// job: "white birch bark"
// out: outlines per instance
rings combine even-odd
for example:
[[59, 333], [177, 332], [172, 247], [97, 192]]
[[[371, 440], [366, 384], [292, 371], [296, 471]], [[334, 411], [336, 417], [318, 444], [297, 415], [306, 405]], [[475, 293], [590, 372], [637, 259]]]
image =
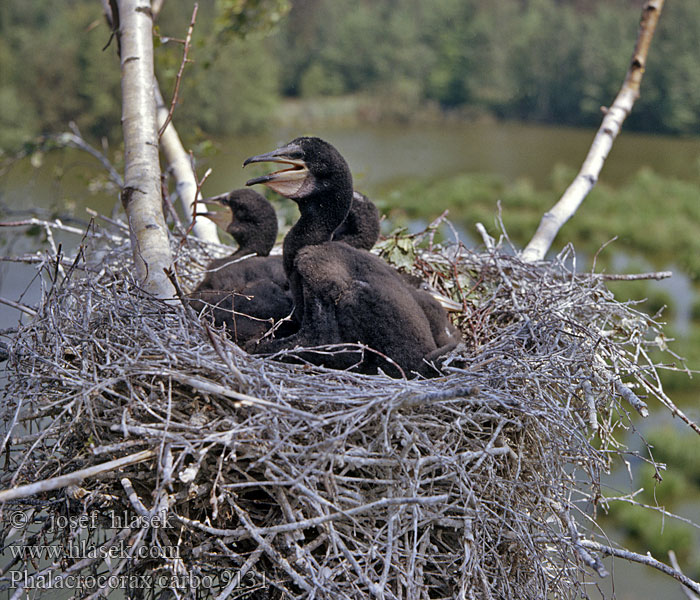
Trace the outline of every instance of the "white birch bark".
[[597, 182], [604, 163], [625, 119], [639, 96], [639, 90], [646, 63], [649, 47], [665, 0], [650, 0], [644, 4], [638, 37], [632, 61], [621, 89], [612, 105], [607, 111], [579, 173], [560, 199], [549, 211], [544, 214], [535, 234], [520, 256], [523, 261], [532, 262], [543, 259], [561, 228], [575, 213], [585, 198]]
[[[197, 192], [197, 183], [192, 167], [190, 157], [183, 146], [171, 120], [160, 138], [160, 145], [165, 159], [172, 173], [176, 183], [176, 191], [180, 200], [187, 224], [191, 223], [194, 203]], [[192, 231], [196, 237], [209, 242], [219, 243], [216, 224], [207, 218], [196, 218]], [[156, 101], [158, 126], [160, 130], [166, 121], [170, 109], [165, 104], [156, 79], [154, 79], [154, 90]]]
[[174, 296], [174, 289], [163, 269], [170, 267], [172, 261], [167, 232], [162, 210], [162, 203], [158, 149], [158, 134], [153, 86], [154, 77], [152, 27], [152, 19], [149, 0], [116, 0], [119, 11], [119, 33], [121, 52], [122, 116], [125, 150], [125, 186], [122, 192], [122, 200], [129, 223], [137, 278], [144, 290], [160, 298], [170, 298]]

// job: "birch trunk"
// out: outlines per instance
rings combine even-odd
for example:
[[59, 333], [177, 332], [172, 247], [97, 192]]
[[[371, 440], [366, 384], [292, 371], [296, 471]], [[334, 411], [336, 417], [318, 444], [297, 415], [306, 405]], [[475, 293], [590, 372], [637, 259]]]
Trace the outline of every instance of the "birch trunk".
[[160, 298], [170, 298], [174, 296], [174, 289], [164, 271], [172, 262], [167, 231], [162, 210], [162, 204], [155, 100], [153, 86], [154, 76], [152, 30], [152, 19], [149, 0], [117, 0], [119, 16], [119, 36], [121, 53], [122, 109], [122, 121], [125, 149], [125, 185], [121, 196], [129, 224], [137, 278], [144, 290]]
[[[171, 120], [161, 136], [160, 143], [166, 161], [173, 174], [176, 184], [176, 189], [187, 223], [191, 223], [194, 203], [197, 192], [197, 184], [190, 157], [183, 146]], [[195, 236], [205, 241], [219, 243], [216, 224], [205, 218], [195, 218], [195, 222], [192, 230]], [[157, 82], [154, 78], [154, 87], [157, 109], [157, 118], [159, 129], [166, 121], [169, 111], [163, 99]]]

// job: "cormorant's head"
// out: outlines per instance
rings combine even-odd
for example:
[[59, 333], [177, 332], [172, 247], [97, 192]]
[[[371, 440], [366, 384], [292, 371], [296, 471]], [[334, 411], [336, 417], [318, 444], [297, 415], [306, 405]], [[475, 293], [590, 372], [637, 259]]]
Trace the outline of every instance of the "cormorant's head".
[[282, 195], [297, 202], [319, 194], [337, 193], [352, 194], [352, 178], [346, 161], [332, 145], [316, 137], [299, 137], [286, 145], [270, 152], [245, 159], [244, 166], [258, 162], [273, 162], [288, 165], [284, 169], [247, 181], [246, 186], [262, 183]]
[[218, 226], [232, 235], [241, 248], [263, 255], [268, 254], [275, 242], [278, 228], [276, 213], [271, 204], [261, 195], [253, 190], [245, 188], [198, 201], [206, 205], [222, 205], [227, 207], [231, 210], [217, 210], [197, 213], [198, 216], [204, 216], [215, 222]]
[[354, 191], [350, 210], [346, 218], [336, 229], [333, 234], [333, 239], [344, 242], [354, 247], [369, 250], [375, 245], [380, 233], [380, 217], [378, 209], [368, 197], [360, 192]]

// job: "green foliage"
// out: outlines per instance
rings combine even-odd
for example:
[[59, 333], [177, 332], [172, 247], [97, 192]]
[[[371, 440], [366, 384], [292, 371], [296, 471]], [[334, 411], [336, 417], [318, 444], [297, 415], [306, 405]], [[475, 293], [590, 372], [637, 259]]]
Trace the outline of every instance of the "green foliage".
[[[639, 7], [626, 0], [599, 0], [583, 3], [568, 3], [555, 0], [438, 0], [428, 3], [415, 0], [297, 0], [277, 39], [277, 56], [282, 68], [282, 90], [286, 95], [301, 96], [375, 91], [379, 86], [392, 90], [398, 81], [413, 82], [414, 108], [432, 100], [448, 109], [469, 107], [486, 110], [502, 117], [586, 125], [599, 124], [601, 117], [600, 107], [611, 104], [622, 82], [632, 54], [638, 26]], [[700, 128], [700, 97], [696, 92], [700, 83], [700, 63], [697, 52], [697, 40], [700, 36], [700, 3], [688, 1], [666, 6], [650, 54], [641, 97], [628, 122], [628, 128], [694, 133]]]
[[119, 123], [119, 67], [111, 53], [101, 51], [108, 38], [107, 26], [91, 28], [90, 25], [101, 17], [101, 6], [89, 1], [72, 2], [61, 10], [55, 10], [54, 3], [42, 1], [27, 3], [15, 2], [3, 3], [0, 19], [0, 96], [3, 108], [0, 112], [0, 147], [16, 146], [23, 138], [43, 132], [65, 129], [69, 121], [76, 121], [83, 130], [96, 136], [111, 134]]
[[[512, 118], [590, 125], [600, 122], [600, 107], [611, 103], [625, 74], [636, 35], [639, 8], [624, 0], [595, 0], [573, 3], [552, 0], [433, 0], [249, 0], [220, 0], [200, 4], [193, 47], [176, 120], [183, 130], [211, 134], [242, 131], [263, 127], [280, 93], [290, 96], [374, 94], [380, 113], [373, 109], [370, 115], [409, 120], [427, 105]], [[114, 44], [103, 52], [110, 35], [103, 21], [100, 4], [92, 0], [16, 1], [0, 2], [0, 147], [12, 147], [25, 137], [63, 129], [70, 120], [77, 121], [84, 133], [94, 136], [114, 135], [119, 127], [119, 71]], [[651, 50], [641, 96], [626, 125], [630, 128], [687, 133], [700, 131], [700, 61], [696, 52], [700, 33], [700, 2], [667, 3]], [[156, 56], [166, 95], [181, 61], [182, 47], [171, 39], [184, 38], [192, 10], [193, 0], [169, 0], [159, 18], [158, 30], [164, 37]], [[274, 38], [262, 42], [259, 35], [276, 31]]]
[[[70, 121], [75, 121], [86, 136], [120, 138], [120, 70], [114, 42], [103, 51], [110, 37], [99, 2], [91, 0], [42, 0], [34, 2], [0, 2], [0, 123], [0, 148], [15, 148], [28, 138], [44, 133], [65, 130]], [[264, 42], [251, 34], [268, 31], [278, 23], [290, 6], [288, 0], [219, 0], [218, 5], [200, 3], [191, 52], [183, 80], [175, 120], [188, 138], [191, 132], [204, 131], [211, 135], [263, 129], [278, 99], [276, 62]], [[182, 57], [182, 45], [171, 40], [185, 37], [194, 4], [191, 0], [169, 0], [161, 14], [157, 29], [156, 64], [164, 94], [169, 97]]]
[[[694, 279], [700, 281], [700, 238], [697, 234], [697, 225], [700, 221], [700, 188], [698, 184], [659, 175], [649, 170], [641, 170], [619, 189], [598, 183], [574, 218], [564, 226], [557, 239], [573, 242], [579, 251], [592, 255], [605, 243], [619, 236], [612, 249], [629, 253], [654, 256], [660, 265], [673, 261]], [[502, 218], [509, 236], [519, 245], [524, 245], [534, 232], [543, 212], [553, 205], [575, 174], [568, 169], [557, 167], [553, 170], [549, 189], [536, 190], [526, 178], [509, 183], [493, 175], [465, 174], [449, 178], [410, 181], [394, 189], [383, 198], [386, 206], [399, 218], [403, 215], [413, 219], [427, 219], [449, 205], [451, 220], [469, 228], [477, 221], [481, 221], [493, 235], [498, 235], [494, 208], [500, 199], [502, 209]], [[604, 252], [599, 260], [604, 262], [610, 253]]]
[[216, 0], [217, 15], [216, 22], [217, 28], [216, 35], [221, 40], [229, 37], [238, 38], [244, 38], [252, 33], [266, 32], [275, 27], [290, 9], [290, 0]]
[[188, 72], [183, 80], [180, 93], [183, 100], [176, 110], [176, 121], [194, 125], [209, 135], [219, 136], [266, 129], [266, 123], [276, 104], [276, 69], [262, 40], [249, 40], [245, 42], [234, 41], [219, 50], [216, 60], [207, 67], [198, 66]]
[[380, 249], [382, 257], [397, 268], [406, 270], [410, 272], [416, 260], [416, 249], [412, 240], [405, 235], [405, 230], [397, 230], [392, 236], [381, 242], [376, 247]]

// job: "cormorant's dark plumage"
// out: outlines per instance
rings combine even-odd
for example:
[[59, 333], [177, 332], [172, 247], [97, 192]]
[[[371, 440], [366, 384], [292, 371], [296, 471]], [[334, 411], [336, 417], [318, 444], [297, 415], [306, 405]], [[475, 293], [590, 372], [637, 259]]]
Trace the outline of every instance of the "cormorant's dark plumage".
[[333, 233], [332, 239], [336, 241], [342, 241], [356, 248], [370, 250], [377, 241], [380, 233], [380, 218], [378, 208], [363, 194], [354, 190], [350, 210], [346, 218], [336, 229]]
[[[409, 285], [385, 262], [368, 252], [333, 239], [333, 234], [348, 214], [353, 194], [351, 173], [343, 157], [329, 144], [318, 138], [297, 138], [280, 149], [248, 159], [243, 165], [253, 162], [276, 162], [292, 165], [287, 169], [250, 180], [247, 185], [262, 183], [299, 204], [300, 218], [285, 238], [283, 249], [284, 267], [290, 282], [296, 310], [301, 317], [300, 332], [287, 338], [262, 343], [258, 351], [273, 352], [298, 346], [309, 347], [323, 345], [361, 343], [374, 350], [365, 357], [359, 368], [370, 372], [380, 366], [393, 375], [399, 371], [383, 357], [391, 358], [408, 376], [413, 372], [431, 374], [436, 372], [425, 363], [458, 343], [444, 310], [428, 295]], [[330, 353], [303, 354], [314, 362], [336, 368], [347, 368], [358, 360], [350, 353]]]
[[280, 256], [268, 256], [275, 242], [278, 227], [274, 207], [262, 196], [251, 189], [242, 189], [205, 200], [206, 204], [219, 203], [229, 207], [231, 212], [223, 211], [203, 213], [232, 235], [240, 247], [230, 256], [214, 260], [209, 264], [205, 278], [191, 295], [193, 308], [198, 311], [210, 306], [214, 321], [218, 326], [225, 325], [234, 340], [241, 345], [263, 336], [273, 323], [288, 316], [293, 308], [286, 275]]
[[[193, 293], [191, 305], [199, 312], [210, 304], [216, 326], [225, 325], [232, 336], [240, 345], [260, 339], [273, 323], [289, 315], [292, 308], [292, 299], [281, 256], [268, 256], [277, 236], [277, 218], [273, 207], [263, 196], [250, 189], [242, 189], [201, 201], [205, 204], [223, 204], [231, 210], [202, 213], [234, 237], [239, 246], [232, 255], [211, 261], [204, 279]], [[355, 192], [350, 210], [345, 221], [335, 230], [334, 238], [359, 248], [371, 248], [379, 237], [379, 213], [375, 206], [365, 195]], [[291, 323], [278, 331], [278, 335], [289, 335], [298, 328], [298, 324]]]

